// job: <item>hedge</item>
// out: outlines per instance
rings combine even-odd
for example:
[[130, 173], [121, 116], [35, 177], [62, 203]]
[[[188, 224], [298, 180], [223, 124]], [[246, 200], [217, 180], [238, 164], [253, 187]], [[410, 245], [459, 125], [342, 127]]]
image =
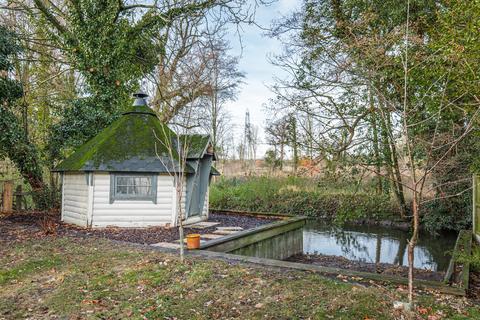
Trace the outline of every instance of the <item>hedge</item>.
[[342, 190], [321, 186], [313, 180], [297, 178], [263, 178], [235, 179], [223, 179], [212, 185], [210, 192], [210, 208], [260, 212], [273, 212], [314, 217], [331, 218], [341, 222], [358, 219], [394, 219], [399, 217], [399, 209], [388, 195], [379, 195], [362, 191]]

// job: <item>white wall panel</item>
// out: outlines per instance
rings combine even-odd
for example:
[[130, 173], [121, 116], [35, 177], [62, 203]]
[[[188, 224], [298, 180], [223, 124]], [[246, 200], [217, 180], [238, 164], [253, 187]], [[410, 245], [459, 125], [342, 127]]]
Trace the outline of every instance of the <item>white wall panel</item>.
[[71, 223], [83, 226], [87, 225], [88, 192], [88, 188], [86, 174], [82, 173], [65, 173], [63, 179], [63, 187], [62, 210], [62, 220], [67, 223]]
[[136, 227], [159, 226], [165, 225], [172, 222], [173, 204], [175, 193], [173, 182], [173, 177], [166, 175], [159, 175], [157, 178], [157, 204], [150, 201], [116, 200], [110, 204], [110, 173], [94, 173], [94, 190], [92, 226], [97, 227], [117, 226], [122, 227]]

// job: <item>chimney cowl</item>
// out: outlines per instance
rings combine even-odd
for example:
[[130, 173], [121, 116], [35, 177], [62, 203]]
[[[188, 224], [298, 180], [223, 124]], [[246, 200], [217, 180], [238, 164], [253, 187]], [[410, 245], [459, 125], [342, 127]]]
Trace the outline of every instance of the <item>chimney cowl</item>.
[[133, 106], [146, 106], [147, 104], [146, 100], [144, 99], [149, 96], [145, 93], [141, 91], [138, 92], [133, 94], [133, 96], [135, 99], [133, 103]]

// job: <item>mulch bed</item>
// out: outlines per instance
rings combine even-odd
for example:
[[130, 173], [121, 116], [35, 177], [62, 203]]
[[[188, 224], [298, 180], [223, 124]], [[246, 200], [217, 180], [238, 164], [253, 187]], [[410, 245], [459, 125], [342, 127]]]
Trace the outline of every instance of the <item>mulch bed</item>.
[[[5, 241], [22, 241], [28, 239], [45, 237], [45, 230], [48, 229], [51, 235], [81, 237], [93, 237], [124, 241], [143, 244], [152, 244], [162, 242], [172, 242], [179, 239], [178, 228], [153, 227], [145, 228], [112, 228], [88, 229], [59, 222], [59, 213], [53, 213], [46, 215], [42, 212], [23, 212], [0, 217], [0, 242]], [[220, 222], [220, 224], [215, 226], [202, 229], [192, 228], [184, 228], [185, 234], [194, 233], [206, 234], [215, 231], [217, 227], [240, 227], [247, 229], [274, 222], [278, 218], [257, 217], [236, 215], [211, 213], [208, 220], [210, 222]]]
[[[335, 256], [316, 254], [317, 255], [298, 254], [287, 259], [288, 261], [319, 265], [327, 267], [331, 267], [351, 270], [358, 271], [376, 273], [386, 275], [406, 277], [408, 276], [408, 267], [383, 263], [377, 264], [350, 260], [340, 256]], [[414, 269], [414, 277], [418, 279], [437, 281], [442, 281], [444, 277], [444, 272], [437, 272], [421, 269]]]

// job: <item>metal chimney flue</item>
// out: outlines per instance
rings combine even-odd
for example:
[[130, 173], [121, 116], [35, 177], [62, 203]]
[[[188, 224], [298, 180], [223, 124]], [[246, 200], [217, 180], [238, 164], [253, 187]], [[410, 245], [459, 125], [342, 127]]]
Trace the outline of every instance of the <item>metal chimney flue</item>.
[[141, 91], [138, 92], [133, 94], [133, 96], [135, 99], [133, 103], [133, 106], [137, 107], [138, 106], [146, 106], [147, 104], [146, 100], [145, 98], [149, 96], [145, 93]]

